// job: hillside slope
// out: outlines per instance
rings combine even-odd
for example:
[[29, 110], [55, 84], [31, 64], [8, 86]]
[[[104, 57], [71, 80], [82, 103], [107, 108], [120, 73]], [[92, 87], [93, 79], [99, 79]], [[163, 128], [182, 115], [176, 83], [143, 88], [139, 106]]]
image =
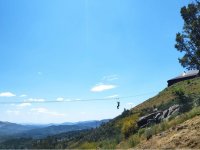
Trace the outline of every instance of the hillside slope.
[[175, 84], [171, 86], [166, 88], [155, 96], [147, 100], [133, 108], [132, 111], [140, 111], [146, 109], [147, 109], [151, 106], [158, 106], [165, 103], [172, 101], [175, 97], [174, 96], [174, 91], [176, 91], [178, 89], [182, 89], [184, 93], [189, 94], [200, 95], [200, 77], [197, 78], [180, 82]]
[[158, 148], [165, 149], [186, 148], [200, 148], [200, 116], [197, 116], [193, 118], [188, 120], [181, 124], [171, 128], [170, 129], [152, 137], [153, 138], [147, 141], [147, 140], [142, 141], [136, 148], [141, 149], [154, 149]]

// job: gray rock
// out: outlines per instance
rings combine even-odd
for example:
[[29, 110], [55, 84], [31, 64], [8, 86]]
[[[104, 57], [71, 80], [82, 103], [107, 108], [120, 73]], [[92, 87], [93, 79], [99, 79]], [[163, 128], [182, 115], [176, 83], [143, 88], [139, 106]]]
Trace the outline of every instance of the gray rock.
[[155, 112], [152, 113], [142, 117], [138, 120], [137, 124], [139, 128], [143, 128], [148, 126], [152, 124], [153, 123], [159, 123], [163, 120], [166, 119], [179, 112], [180, 107], [181, 106], [177, 104], [175, 105], [174, 105], [163, 111], [159, 111]]
[[169, 111], [169, 109], [163, 111], [162, 119], [163, 119], [167, 118]]

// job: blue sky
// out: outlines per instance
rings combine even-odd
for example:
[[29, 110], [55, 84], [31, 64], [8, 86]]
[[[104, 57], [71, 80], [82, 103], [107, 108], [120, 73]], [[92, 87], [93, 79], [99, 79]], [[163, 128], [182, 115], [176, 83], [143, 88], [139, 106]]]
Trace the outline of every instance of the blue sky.
[[[0, 120], [21, 123], [54, 123], [112, 118], [120, 114], [124, 108], [130, 108], [153, 96], [167, 86], [167, 80], [185, 71], [179, 64], [177, 58], [182, 55], [174, 49], [175, 39], [175, 34], [182, 30], [183, 22], [180, 15], [180, 8], [190, 2], [189, 0], [167, 0], [163, 1], [157, 0], [152, 1], [130, 0], [31, 0], [0, 0], [0, 86], [0, 102], [12, 102], [9, 104], [0, 104]], [[46, 101], [71, 101], [76, 100], [115, 97], [122, 97], [125, 96], [136, 96], [134, 97], [120, 100], [121, 106], [119, 110], [116, 109], [116, 100], [77, 102], [42, 103]], [[38, 103], [29, 103], [36, 100]], [[134, 95], [146, 94], [141, 96]], [[13, 102], [19, 102], [17, 105]]]

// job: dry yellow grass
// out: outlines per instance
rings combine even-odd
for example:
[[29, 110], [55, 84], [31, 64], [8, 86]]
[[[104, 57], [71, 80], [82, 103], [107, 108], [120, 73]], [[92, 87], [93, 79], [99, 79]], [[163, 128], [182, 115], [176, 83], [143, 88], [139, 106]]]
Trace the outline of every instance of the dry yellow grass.
[[183, 123], [164, 132], [154, 136], [150, 140], [146, 141], [147, 140], [142, 141], [137, 147], [137, 148], [142, 149], [173, 149], [180, 148], [182, 149], [187, 148], [196, 149], [200, 149], [200, 116], [197, 116], [193, 118], [189, 120], [188, 120]]

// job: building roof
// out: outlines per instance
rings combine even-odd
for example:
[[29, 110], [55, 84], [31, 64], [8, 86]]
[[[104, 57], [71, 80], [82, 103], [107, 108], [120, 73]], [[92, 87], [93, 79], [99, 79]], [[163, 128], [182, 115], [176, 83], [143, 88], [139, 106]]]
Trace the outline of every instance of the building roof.
[[182, 73], [182, 74], [176, 77], [169, 80], [170, 82], [170, 80], [174, 80], [184, 78], [198, 75], [199, 71], [200, 70], [190, 70], [190, 71]]

